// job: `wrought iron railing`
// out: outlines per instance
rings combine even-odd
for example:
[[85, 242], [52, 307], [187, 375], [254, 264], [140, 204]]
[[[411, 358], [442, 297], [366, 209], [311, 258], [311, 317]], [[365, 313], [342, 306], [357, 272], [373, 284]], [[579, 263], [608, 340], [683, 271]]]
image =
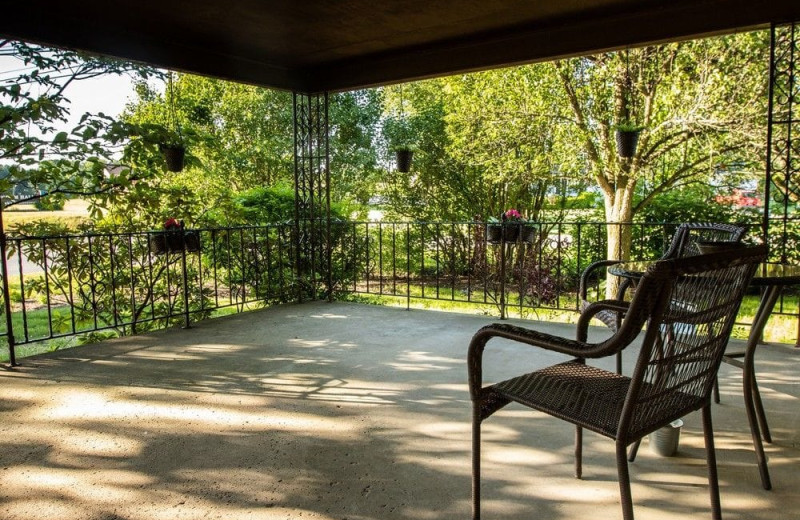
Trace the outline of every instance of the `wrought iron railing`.
[[[5, 243], [8, 290], [2, 292], [9, 309], [0, 334], [6, 341], [7, 360], [16, 346], [75, 337], [88, 341], [112, 335], [131, 334], [178, 324], [188, 327], [194, 321], [227, 312], [235, 312], [275, 303], [348, 295], [365, 295], [399, 299], [407, 305], [417, 301], [444, 300], [459, 305], [483, 306], [487, 311], [501, 316], [511, 313], [521, 315], [537, 309], [578, 310], [577, 291], [580, 274], [591, 262], [607, 257], [608, 223], [538, 222], [529, 232], [497, 240], [490, 224], [479, 222], [334, 222], [330, 228], [330, 241], [311, 249], [319, 252], [315, 261], [298, 260], [295, 249], [297, 228], [290, 224], [199, 230], [175, 233], [131, 233], [51, 236], [8, 236]], [[632, 259], [657, 258], [666, 248], [678, 224], [630, 224]], [[596, 298], [602, 298], [603, 280], [598, 280], [593, 288]], [[781, 305], [775, 312], [796, 314], [796, 308]]]
[[290, 295], [296, 285], [290, 225], [193, 230], [187, 232], [72, 235], [37, 237], [7, 237], [5, 267], [8, 273], [8, 292], [4, 294], [11, 310], [10, 319], [4, 320], [5, 328], [2, 332], [9, 348], [28, 343], [81, 335], [91, 336], [102, 331], [112, 331], [118, 335], [131, 334], [179, 323], [184, 326], [226, 308], [240, 311], [250, 307], [295, 299]]

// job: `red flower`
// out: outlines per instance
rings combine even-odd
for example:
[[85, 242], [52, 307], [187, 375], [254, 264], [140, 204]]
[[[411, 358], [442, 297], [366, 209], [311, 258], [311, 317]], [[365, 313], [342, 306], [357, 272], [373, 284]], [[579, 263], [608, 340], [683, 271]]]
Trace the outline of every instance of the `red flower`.
[[168, 230], [180, 228], [180, 223], [177, 219], [173, 218], [168, 218], [164, 223], [163, 227]]

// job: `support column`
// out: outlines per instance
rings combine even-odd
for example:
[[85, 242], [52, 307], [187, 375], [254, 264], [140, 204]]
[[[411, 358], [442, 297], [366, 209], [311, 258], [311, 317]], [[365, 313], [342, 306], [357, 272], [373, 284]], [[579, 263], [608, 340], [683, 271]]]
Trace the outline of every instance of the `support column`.
[[770, 246], [770, 260], [784, 262], [798, 258], [789, 258], [795, 249], [791, 238], [800, 228], [800, 213], [797, 208], [800, 203], [800, 116], [800, 107], [796, 106], [800, 99], [800, 84], [798, 80], [798, 61], [800, 57], [800, 24], [794, 23], [771, 26], [770, 70], [767, 161], [764, 204], [763, 229], [764, 241]]
[[[13, 328], [12, 311], [10, 299], [10, 293], [8, 276], [7, 253], [7, 237], [5, 231], [3, 219], [3, 208], [4, 202], [0, 196], [0, 275], [2, 278], [2, 287], [3, 309], [5, 317], [6, 332], [9, 354], [9, 363], [12, 367], [17, 365], [15, 351], [15, 340]], [[17, 254], [21, 254], [20, 250]]]
[[319, 94], [293, 94], [294, 117], [294, 161], [295, 217], [293, 237], [293, 246], [297, 300], [302, 301], [307, 299], [330, 298], [332, 294], [330, 231], [330, 195], [328, 97], [328, 92]]

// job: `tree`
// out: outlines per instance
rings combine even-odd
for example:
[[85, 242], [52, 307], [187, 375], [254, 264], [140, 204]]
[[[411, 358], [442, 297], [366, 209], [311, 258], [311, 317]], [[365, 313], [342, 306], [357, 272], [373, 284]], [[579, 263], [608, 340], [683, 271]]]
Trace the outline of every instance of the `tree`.
[[74, 83], [107, 74], [131, 74], [145, 79], [156, 74], [150, 67], [59, 49], [51, 49], [12, 40], [0, 40], [0, 57], [16, 60], [21, 66], [0, 81], [0, 159], [7, 172], [0, 180], [0, 193], [10, 194], [16, 186], [29, 186], [34, 190], [22, 198], [3, 197], [4, 206], [48, 196], [56, 199], [69, 195], [109, 195], [112, 191], [130, 186], [131, 174], [128, 168], [107, 169], [128, 138], [128, 127], [103, 114], [83, 114], [77, 126], [68, 131], [57, 130], [67, 122], [69, 114], [68, 88]]
[[[294, 175], [294, 156], [292, 100], [291, 94], [242, 84], [184, 74], [175, 74], [172, 79], [173, 89], [162, 91], [144, 83], [137, 86], [138, 101], [131, 105], [124, 116], [127, 123], [141, 129], [173, 124], [188, 142], [188, 151], [194, 160], [181, 173], [163, 172], [154, 183], [159, 192], [148, 190], [130, 193], [130, 197], [118, 200], [112, 210], [118, 225], [130, 227], [158, 225], [166, 217], [182, 218], [192, 225], [228, 225], [241, 217], [235, 202], [239, 195], [251, 189], [291, 185]], [[330, 132], [331, 188], [333, 201], [365, 202], [372, 193], [371, 187], [377, 176], [374, 141], [379, 111], [374, 91], [334, 94], [330, 99]], [[140, 161], [139, 169], [160, 169], [158, 161]], [[145, 130], [140, 141], [152, 141]]]
[[365, 90], [333, 94], [329, 99], [330, 152], [331, 192], [333, 201], [354, 203], [365, 206], [376, 190], [376, 186], [382, 179], [384, 172], [378, 165], [378, 155], [377, 151], [381, 110], [381, 95], [378, 89]]
[[[630, 253], [631, 223], [635, 213], [668, 190], [709, 179], [721, 163], [758, 163], [763, 155], [763, 119], [765, 112], [768, 44], [764, 31], [654, 46], [559, 61], [552, 63], [572, 112], [570, 132], [577, 141], [576, 153], [585, 157], [587, 170], [603, 192], [606, 220], [614, 225], [608, 227], [608, 258], [627, 259]], [[632, 123], [643, 126], [637, 153], [630, 159], [619, 158], [614, 145], [614, 125]]]
[[394, 173], [388, 180], [391, 204], [401, 215], [436, 220], [469, 220], [476, 216], [482, 219], [495, 216], [512, 207], [522, 210], [527, 217], [538, 220], [543, 217], [546, 197], [569, 178], [577, 188], [583, 184], [578, 177], [582, 167], [577, 158], [562, 152], [564, 126], [557, 124], [566, 108], [555, 93], [561, 87], [553, 76], [540, 66], [525, 66], [424, 81], [385, 89], [384, 132], [388, 150], [410, 139], [416, 147], [413, 171], [409, 174]]

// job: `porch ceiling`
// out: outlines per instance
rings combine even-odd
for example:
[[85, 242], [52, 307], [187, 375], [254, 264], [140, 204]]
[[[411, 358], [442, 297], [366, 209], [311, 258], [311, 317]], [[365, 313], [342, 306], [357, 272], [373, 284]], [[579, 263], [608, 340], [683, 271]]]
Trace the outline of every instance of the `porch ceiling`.
[[110, 55], [168, 68], [278, 88], [307, 92], [345, 90], [472, 70], [476, 70], [766, 25], [770, 22], [800, 20], [800, 3], [795, 0], [562, 0], [557, 2], [537, 0], [507, 0], [499, 2], [480, 0], [407, 0], [403, 2], [376, 2], [372, 0], [227, 0], [223, 2], [212, 0], [132, 0], [67, 2], [48, 0], [26, 0], [7, 10], [0, 19], [0, 35]]

